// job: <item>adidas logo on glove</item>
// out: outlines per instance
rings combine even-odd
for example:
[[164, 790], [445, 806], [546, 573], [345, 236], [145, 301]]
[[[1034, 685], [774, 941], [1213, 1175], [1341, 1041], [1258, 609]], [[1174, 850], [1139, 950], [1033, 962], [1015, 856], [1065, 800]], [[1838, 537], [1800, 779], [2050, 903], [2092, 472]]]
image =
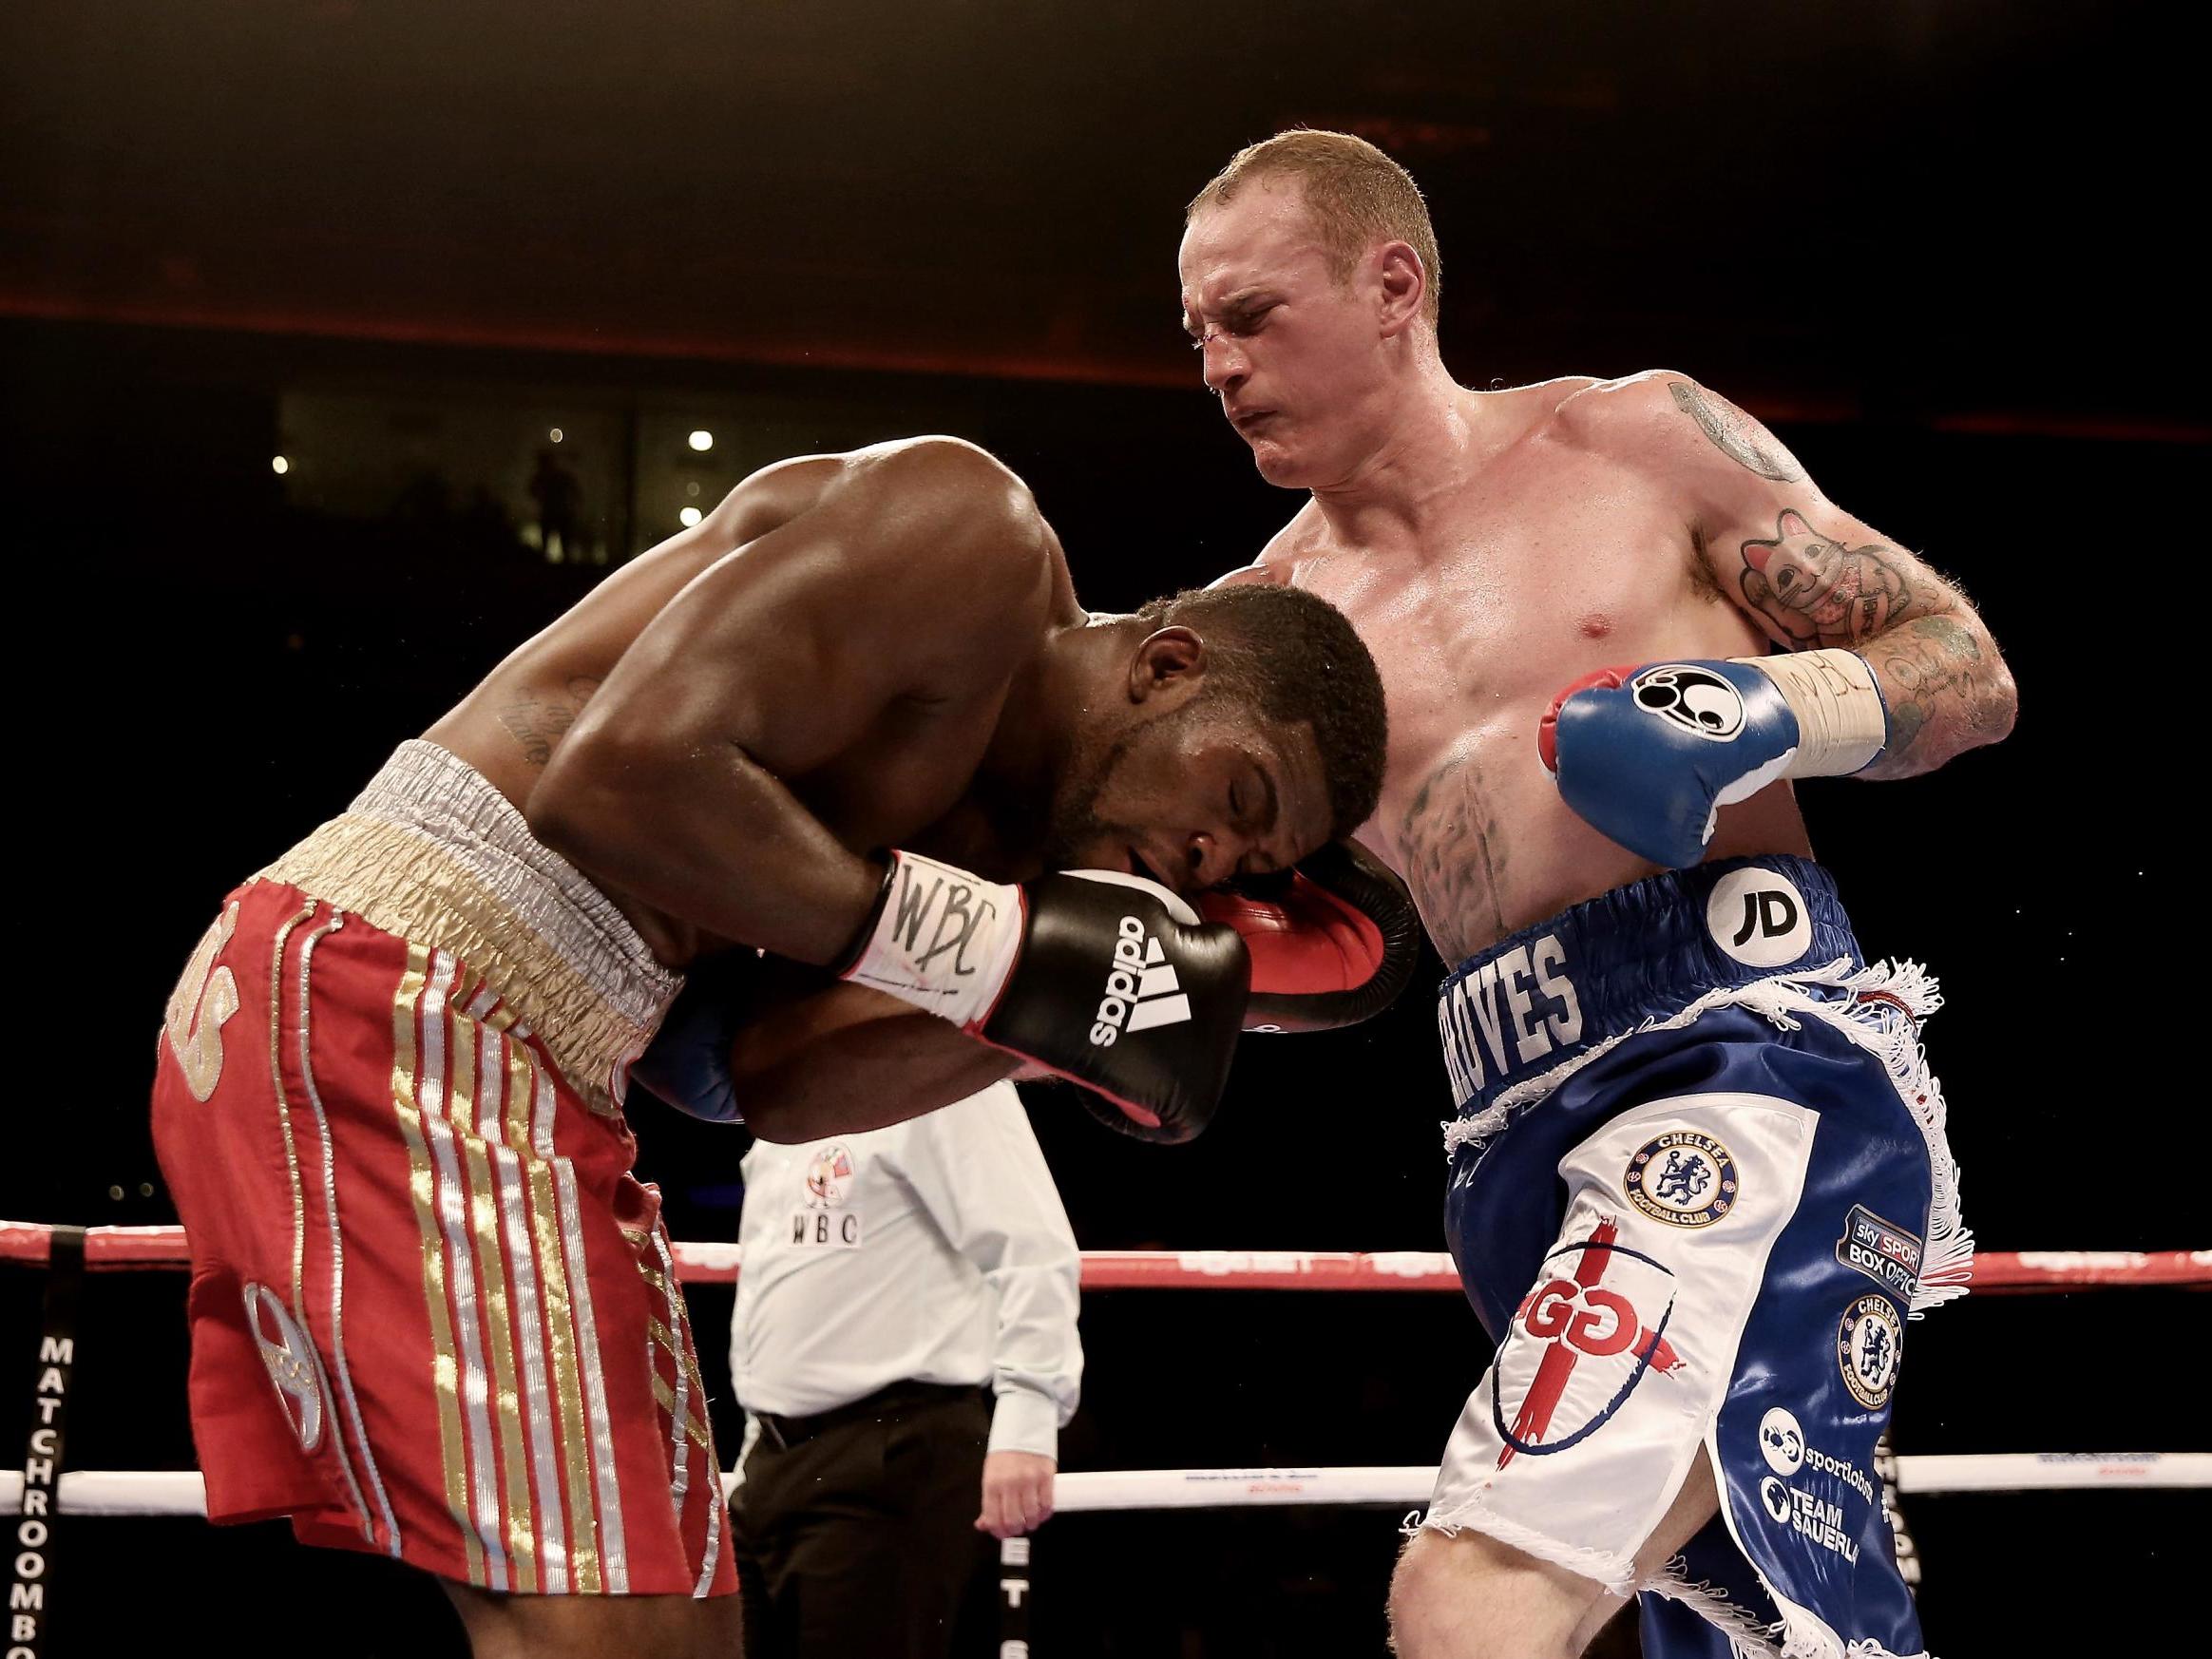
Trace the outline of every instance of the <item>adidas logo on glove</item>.
[[1148, 936], [1139, 918], [1125, 915], [1120, 921], [1104, 995], [1090, 1031], [1090, 1043], [1096, 1047], [1111, 1047], [1124, 1032], [1134, 1033], [1192, 1020], [1190, 998], [1180, 990], [1174, 967], [1167, 962], [1159, 940]]

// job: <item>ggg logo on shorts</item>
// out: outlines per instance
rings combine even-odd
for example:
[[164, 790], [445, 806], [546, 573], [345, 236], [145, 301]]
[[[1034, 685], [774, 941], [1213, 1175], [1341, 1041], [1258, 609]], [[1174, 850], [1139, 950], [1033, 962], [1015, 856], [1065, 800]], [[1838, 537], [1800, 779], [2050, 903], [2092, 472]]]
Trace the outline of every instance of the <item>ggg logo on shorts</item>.
[[1624, 1192], [1642, 1213], [1670, 1226], [1700, 1229], [1721, 1220], [1738, 1202], [1738, 1168], [1726, 1146], [1715, 1137], [1694, 1131], [1677, 1129], [1646, 1143], [1630, 1159], [1623, 1179]]
[[1586, 1236], [1562, 1242], [1545, 1260], [1545, 1277], [1524, 1297], [1508, 1326], [1488, 1378], [1493, 1424], [1503, 1445], [1497, 1466], [1502, 1470], [1518, 1455], [1540, 1457], [1570, 1451], [1612, 1419], [1647, 1376], [1677, 1376], [1686, 1362], [1666, 1336], [1675, 1306], [1674, 1274], [1653, 1256], [1619, 1244], [1617, 1218], [1592, 1217]]
[[1869, 1410], [1882, 1408], [1890, 1399], [1901, 1359], [1902, 1324], [1891, 1303], [1882, 1296], [1870, 1294], [1857, 1298], [1842, 1317], [1838, 1335], [1838, 1362], [1842, 1378], [1854, 1397]]

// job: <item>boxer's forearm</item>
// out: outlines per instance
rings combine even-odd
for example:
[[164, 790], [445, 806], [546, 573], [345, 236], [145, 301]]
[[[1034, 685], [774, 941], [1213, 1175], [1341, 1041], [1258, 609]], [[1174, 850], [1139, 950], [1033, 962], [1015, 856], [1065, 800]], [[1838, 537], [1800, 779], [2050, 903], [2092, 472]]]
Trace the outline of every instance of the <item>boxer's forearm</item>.
[[886, 1127], [965, 1098], [1016, 1073], [1020, 1058], [973, 1039], [936, 1017], [905, 1009], [874, 1018], [813, 1029], [797, 1009], [795, 1020], [762, 1020], [740, 1033], [731, 1057], [738, 1101], [748, 1127], [760, 1138], [785, 1144]]
[[670, 755], [649, 749], [625, 753], [572, 742], [556, 753], [526, 810], [534, 833], [601, 885], [718, 936], [802, 963], [831, 965], [848, 950], [874, 906], [883, 881], [883, 868], [850, 852], [778, 780], [732, 745], [722, 744], [710, 768], [691, 754]]
[[1873, 671], [1888, 714], [1889, 737], [1880, 756], [1858, 775], [1876, 780], [1911, 776], [1933, 771], [1966, 751], [2000, 740], [2012, 730], [2018, 703], [2014, 680], [1994, 641], [1977, 615], [1962, 604], [1958, 609], [1912, 618], [1865, 639], [1857, 649]]

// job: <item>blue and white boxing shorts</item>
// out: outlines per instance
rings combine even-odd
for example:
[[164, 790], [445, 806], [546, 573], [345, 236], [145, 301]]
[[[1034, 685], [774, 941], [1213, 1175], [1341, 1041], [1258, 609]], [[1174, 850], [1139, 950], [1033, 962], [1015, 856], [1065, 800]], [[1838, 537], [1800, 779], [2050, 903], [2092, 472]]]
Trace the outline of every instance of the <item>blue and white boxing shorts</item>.
[[[1442, 985], [1439, 1020], [1459, 1114], [1448, 1125], [1447, 1236], [1468, 1294], [1498, 1351], [1456, 1425], [1423, 1527], [1480, 1532], [1641, 1600], [1646, 1659], [1737, 1654], [1898, 1656], [1925, 1651], [1873, 1467], [1913, 1316], [1963, 1291], [1973, 1246], [1960, 1223], [1940, 1094], [1918, 1047], [1917, 1023], [1940, 1000], [1916, 964], [1866, 965], [1826, 871], [1808, 861], [1775, 855], [1664, 874], [1617, 889], [1513, 936], [1460, 966]], [[1721, 1512], [1664, 1568], [1640, 1573], [1635, 1560], [1704, 1449], [1716, 1474]]]

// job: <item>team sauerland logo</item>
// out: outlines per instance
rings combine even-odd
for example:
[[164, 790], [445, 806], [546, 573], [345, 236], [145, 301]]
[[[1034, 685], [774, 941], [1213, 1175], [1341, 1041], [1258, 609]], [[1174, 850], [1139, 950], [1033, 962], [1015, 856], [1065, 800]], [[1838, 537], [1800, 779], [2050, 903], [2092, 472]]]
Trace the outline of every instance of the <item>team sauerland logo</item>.
[[1520, 1302], [1490, 1372], [1494, 1424], [1504, 1445], [1497, 1465], [1502, 1469], [1518, 1455], [1544, 1456], [1565, 1452], [1601, 1429], [1651, 1374], [1669, 1379], [1685, 1363], [1665, 1336], [1675, 1303], [1674, 1273], [1656, 1258], [1617, 1244], [1618, 1221], [1599, 1216], [1587, 1237], [1559, 1245], [1546, 1259], [1547, 1277]]
[[[1761, 1505], [1774, 1524], [1790, 1528], [1814, 1544], [1856, 1564], [1865, 1511], [1876, 1502], [1875, 1487], [1867, 1474], [1850, 1462], [1808, 1442], [1798, 1419], [1784, 1407], [1774, 1407], [1764, 1415], [1758, 1432], [1760, 1453], [1771, 1474], [1760, 1481]], [[1856, 1496], [1860, 1512], [1856, 1520], [1847, 1514], [1844, 1493]]]

